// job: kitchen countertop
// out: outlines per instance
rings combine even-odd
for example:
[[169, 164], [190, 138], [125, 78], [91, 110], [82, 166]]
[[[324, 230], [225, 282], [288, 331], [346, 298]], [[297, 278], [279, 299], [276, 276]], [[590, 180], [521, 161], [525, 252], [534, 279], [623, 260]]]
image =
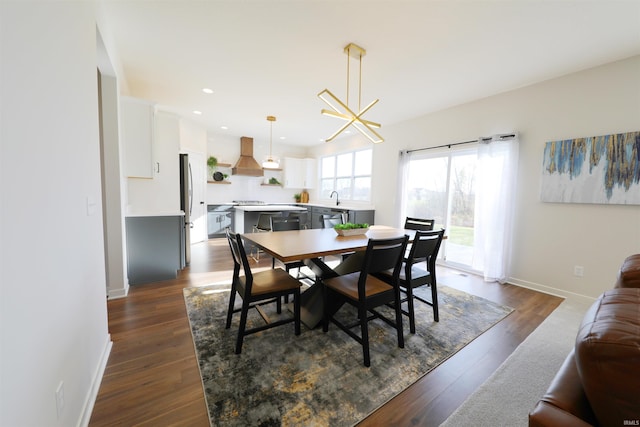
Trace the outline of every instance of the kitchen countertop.
[[184, 211], [167, 211], [163, 212], [148, 212], [128, 213], [124, 216], [126, 217], [153, 217], [176, 216], [183, 216], [185, 215]]
[[342, 203], [337, 206], [333, 203], [321, 203], [317, 202], [303, 203], [297, 203], [294, 205], [287, 203], [268, 202], [264, 204], [256, 205], [239, 205], [232, 202], [226, 202], [222, 203], [208, 203], [208, 205], [227, 206], [240, 210], [249, 211], [266, 211], [289, 210], [299, 210], [310, 207], [318, 207], [329, 208], [339, 210], [352, 210], [356, 211], [367, 210], [375, 210], [374, 206], [370, 205], [353, 205]]
[[306, 208], [297, 206], [288, 205], [268, 204], [263, 205], [240, 205], [234, 206], [235, 209], [241, 211], [247, 211], [251, 212], [256, 211], [297, 211], [306, 210]]
[[370, 205], [351, 205], [344, 203], [340, 203], [342, 204], [336, 206], [335, 203], [317, 203], [311, 202], [309, 203], [300, 203], [300, 205], [308, 206], [313, 207], [321, 207], [334, 209], [341, 210], [356, 210], [354, 211], [363, 210], [375, 210], [374, 206]]

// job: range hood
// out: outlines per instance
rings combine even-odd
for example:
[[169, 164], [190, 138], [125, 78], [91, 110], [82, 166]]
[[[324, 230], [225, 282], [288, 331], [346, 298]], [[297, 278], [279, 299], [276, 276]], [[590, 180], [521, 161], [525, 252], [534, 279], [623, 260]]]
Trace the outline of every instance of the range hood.
[[263, 170], [259, 163], [253, 158], [253, 138], [247, 137], [241, 137], [241, 153], [240, 157], [232, 169], [232, 175], [258, 176], [264, 176]]

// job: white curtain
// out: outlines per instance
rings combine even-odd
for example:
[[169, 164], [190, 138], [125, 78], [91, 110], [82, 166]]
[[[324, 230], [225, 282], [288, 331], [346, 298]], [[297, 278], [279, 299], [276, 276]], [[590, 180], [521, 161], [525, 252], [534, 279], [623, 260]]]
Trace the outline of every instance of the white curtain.
[[511, 259], [512, 231], [518, 163], [518, 143], [517, 138], [503, 140], [495, 139], [488, 142], [482, 141], [478, 148], [478, 162], [476, 172], [476, 186], [473, 269], [483, 272], [485, 281], [497, 281], [504, 284], [510, 276], [509, 268]]

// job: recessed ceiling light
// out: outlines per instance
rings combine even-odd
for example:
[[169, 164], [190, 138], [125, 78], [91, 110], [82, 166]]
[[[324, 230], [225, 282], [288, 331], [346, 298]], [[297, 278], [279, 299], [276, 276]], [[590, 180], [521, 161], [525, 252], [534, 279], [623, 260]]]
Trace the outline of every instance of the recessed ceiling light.
[[280, 138], [281, 140], [285, 140], [287, 138], [285, 136], [281, 136]]
[[212, 94], [215, 92], [212, 89], [208, 88], [203, 88], [202, 91], [207, 94]]
[[199, 115], [202, 115], [202, 112], [197, 110], [195, 110], [194, 109], [193, 114]]
[[229, 128], [226, 126], [221, 126], [221, 129], [226, 130]]

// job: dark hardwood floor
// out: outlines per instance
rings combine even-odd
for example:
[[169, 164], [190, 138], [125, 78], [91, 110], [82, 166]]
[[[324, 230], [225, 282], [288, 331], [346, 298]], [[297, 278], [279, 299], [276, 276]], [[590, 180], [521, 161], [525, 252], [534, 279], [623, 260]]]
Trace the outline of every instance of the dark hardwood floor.
[[[191, 265], [180, 273], [178, 279], [131, 287], [129, 297], [108, 302], [109, 326], [113, 346], [90, 422], [90, 426], [209, 426], [209, 421], [183, 297], [182, 288], [231, 279], [232, 260], [226, 239], [214, 239], [193, 246]], [[437, 426], [449, 416], [477, 387], [481, 385], [514, 350], [561, 302], [560, 298], [511, 285], [482, 282], [482, 278], [439, 267], [438, 282], [515, 308], [513, 313], [361, 422], [359, 426]], [[270, 257], [261, 258], [260, 267], [271, 267]]]

